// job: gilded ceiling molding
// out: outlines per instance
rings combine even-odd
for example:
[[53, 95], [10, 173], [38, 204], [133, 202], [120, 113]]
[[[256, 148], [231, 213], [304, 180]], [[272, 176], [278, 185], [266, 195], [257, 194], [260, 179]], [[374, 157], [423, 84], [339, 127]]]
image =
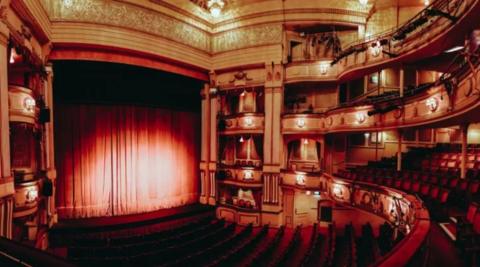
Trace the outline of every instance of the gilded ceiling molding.
[[50, 16], [52, 21], [84, 22], [115, 26], [148, 33], [159, 36], [182, 43], [203, 51], [210, 51], [210, 37], [208, 33], [197, 28], [191, 25], [180, 21], [172, 17], [144, 8], [114, 1], [90, 0], [83, 0], [81, 1], [74, 1], [74, 5], [67, 7], [63, 5], [61, 1], [50, 1]]
[[214, 35], [212, 41], [212, 53], [214, 54], [232, 50], [236, 50], [256, 46], [279, 44], [283, 42], [283, 28], [281, 24], [265, 24], [263, 25], [257, 25], [254, 27], [246, 27], [234, 30], [224, 32]]

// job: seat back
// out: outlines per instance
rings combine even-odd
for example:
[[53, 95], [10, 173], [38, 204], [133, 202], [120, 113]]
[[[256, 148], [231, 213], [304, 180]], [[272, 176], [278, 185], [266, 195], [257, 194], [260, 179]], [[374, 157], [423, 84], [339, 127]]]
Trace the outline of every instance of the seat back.
[[411, 190], [414, 193], [419, 193], [421, 184], [420, 183], [419, 181], [414, 181], [412, 185]]
[[478, 204], [474, 202], [471, 202], [467, 210], [466, 219], [467, 222], [472, 223], [473, 223], [473, 221], [474, 217], [477, 212], [478, 208]]
[[446, 189], [441, 189], [440, 193], [439, 194], [437, 199], [440, 204], [445, 204], [448, 200], [449, 194], [450, 196], [450, 190]]
[[437, 199], [438, 195], [439, 197], [440, 188], [437, 186], [432, 186], [432, 187], [429, 194], [430, 198], [435, 199]]
[[421, 186], [420, 193], [421, 195], [426, 196], [429, 194], [430, 189], [430, 185], [428, 184], [422, 184]]
[[473, 225], [473, 229], [475, 233], [480, 234], [480, 212], [477, 212], [474, 217]]

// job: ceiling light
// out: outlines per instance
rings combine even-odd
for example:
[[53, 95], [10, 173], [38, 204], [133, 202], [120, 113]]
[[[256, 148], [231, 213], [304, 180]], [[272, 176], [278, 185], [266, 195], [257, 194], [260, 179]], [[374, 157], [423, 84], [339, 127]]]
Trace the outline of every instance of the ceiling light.
[[368, 0], [359, 0], [360, 4], [364, 6], [368, 4]]
[[208, 9], [213, 17], [219, 17], [223, 8], [225, 4], [223, 0], [209, 0], [207, 4]]
[[445, 51], [445, 53], [451, 53], [459, 51], [465, 48], [462, 46], [456, 46], [454, 47], [453, 47]]
[[73, 0], [63, 0], [63, 5], [68, 8], [72, 7], [73, 3]]

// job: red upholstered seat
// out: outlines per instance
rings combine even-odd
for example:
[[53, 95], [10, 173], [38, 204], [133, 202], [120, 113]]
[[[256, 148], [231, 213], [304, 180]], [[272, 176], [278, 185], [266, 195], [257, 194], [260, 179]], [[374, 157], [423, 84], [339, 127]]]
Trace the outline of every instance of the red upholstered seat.
[[405, 191], [410, 191], [412, 184], [411, 180], [403, 180], [401, 188]]
[[421, 185], [419, 181], [414, 181], [412, 185], [411, 190], [414, 193], [419, 193], [420, 191], [420, 189]]
[[422, 183], [420, 190], [420, 194], [423, 196], [428, 196], [429, 194], [430, 189], [430, 185], [425, 183], [423, 185]]
[[402, 182], [402, 180], [400, 179], [395, 179], [394, 182], [393, 186], [396, 188], [401, 188]]
[[446, 176], [440, 178], [440, 185], [443, 187], [447, 186], [449, 182], [449, 181], [448, 177], [444, 177]]
[[437, 199], [439, 195], [440, 191], [440, 188], [437, 186], [432, 186], [429, 193], [429, 197], [432, 199]]
[[446, 189], [441, 189], [440, 193], [437, 198], [440, 205], [441, 204], [445, 204], [447, 201], [450, 194], [450, 190]]
[[457, 187], [459, 180], [458, 178], [454, 178], [450, 180], [448, 186], [449, 188], [453, 189]]
[[460, 191], [466, 191], [468, 186], [468, 181], [464, 179], [462, 179], [462, 180], [458, 182], [457, 189]]
[[474, 217], [473, 225], [473, 229], [475, 233], [479, 234], [480, 232], [480, 212], [477, 212]]
[[478, 210], [478, 204], [474, 202], [471, 202], [467, 210], [467, 213], [465, 218], [468, 223], [473, 223], [474, 217]]

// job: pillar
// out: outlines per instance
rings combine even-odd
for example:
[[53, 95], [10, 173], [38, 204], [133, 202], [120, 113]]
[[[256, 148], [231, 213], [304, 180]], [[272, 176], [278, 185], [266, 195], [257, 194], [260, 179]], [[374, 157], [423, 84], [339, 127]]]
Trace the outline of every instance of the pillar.
[[461, 167], [460, 165], [461, 173], [461, 177], [462, 179], [466, 178], [466, 171], [467, 151], [467, 147], [468, 129], [469, 125], [468, 124], [464, 124], [460, 126], [461, 130]]
[[0, 218], [0, 236], [11, 238], [12, 234], [13, 204], [14, 185], [13, 180], [10, 161], [9, 110], [8, 76], [8, 50], [9, 30], [5, 23], [0, 22], [0, 151], [1, 155], [0, 164], [0, 211], [2, 215]]
[[51, 64], [48, 64], [44, 67], [47, 74], [46, 80], [44, 83], [44, 98], [46, 107], [50, 109], [50, 118], [49, 122], [45, 124], [45, 131], [46, 163], [46, 174], [48, 179], [50, 179], [53, 185], [52, 196], [48, 197], [47, 208], [48, 222], [49, 226], [51, 226], [58, 221], [55, 202], [56, 180], [57, 177], [55, 165], [54, 144], [54, 121], [53, 114], [54, 110], [53, 103], [53, 69]]
[[262, 224], [267, 224], [279, 226], [282, 224], [281, 211], [282, 210], [281, 203], [282, 196], [280, 170], [283, 159], [283, 138], [281, 132], [281, 115], [283, 108], [283, 99], [284, 95], [283, 84], [283, 66], [279, 63], [276, 64], [272, 62], [271, 64], [266, 64], [266, 77], [272, 77], [266, 80], [264, 89], [265, 101], [264, 127], [263, 176]]
[[397, 171], [401, 171], [402, 169], [402, 144], [403, 132], [402, 130], [398, 130], [397, 134], [398, 138], [397, 149]]
[[404, 68], [402, 68], [404, 67], [400, 68], [399, 79], [399, 93], [400, 97], [403, 97], [404, 95], [404, 89], [405, 85], [404, 76], [405, 76], [404, 72]]
[[210, 111], [210, 104], [209, 85], [205, 84], [203, 89], [201, 92], [201, 152], [200, 171], [201, 189], [199, 202], [203, 204], [208, 204], [210, 193], [210, 182], [208, 170], [209, 170], [210, 148], [210, 118], [211, 120]]
[[208, 92], [210, 104], [209, 107], [210, 107], [209, 116], [210, 116], [209, 123], [209, 135], [210, 139], [209, 144], [209, 160], [208, 164], [209, 182], [209, 197], [208, 202], [211, 206], [216, 204], [216, 190], [217, 192], [216, 183], [216, 174], [218, 149], [217, 146], [218, 141], [217, 128], [217, 117], [219, 105], [217, 97], [216, 90], [210, 90], [214, 88], [208, 87]]

